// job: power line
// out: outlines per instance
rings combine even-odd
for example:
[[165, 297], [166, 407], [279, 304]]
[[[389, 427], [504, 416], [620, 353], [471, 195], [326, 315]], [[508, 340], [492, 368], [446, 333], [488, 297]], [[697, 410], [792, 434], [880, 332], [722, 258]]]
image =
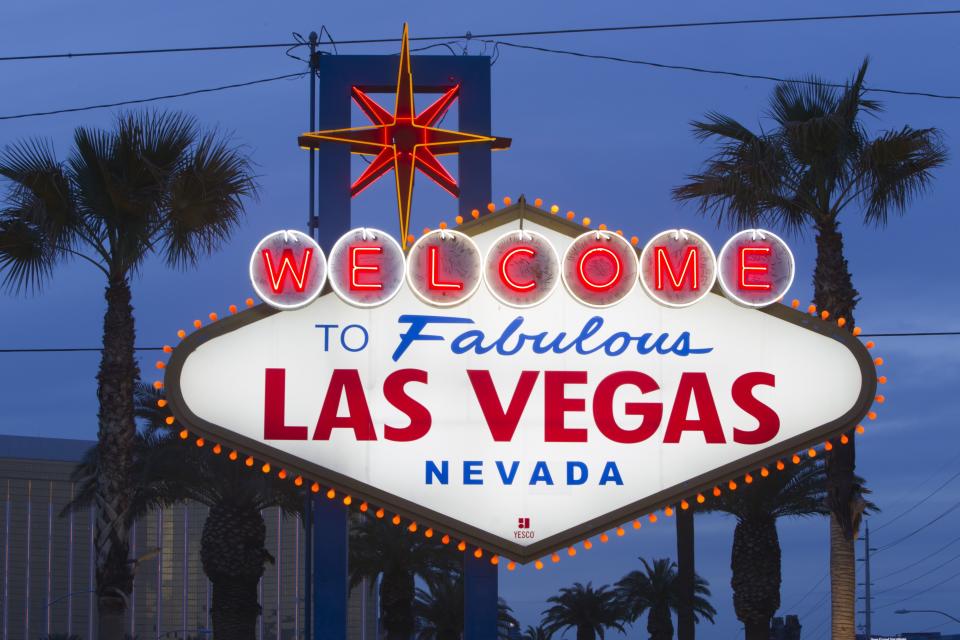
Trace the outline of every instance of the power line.
[[938, 571], [955, 560], [960, 559], [960, 553], [947, 560], [939, 564], [933, 568], [911, 579], [894, 586], [877, 591], [875, 595], [878, 595], [899, 589], [900, 588]]
[[860, 334], [865, 337], [912, 337], [947, 336], [953, 336], [960, 335], [960, 331], [938, 331], [936, 332], [897, 332]]
[[[41, 353], [72, 352], [101, 351], [100, 347], [74, 347], [52, 348], [39, 348], [28, 347], [24, 348], [0, 348], [0, 353]], [[876, 336], [899, 337], [932, 336], [953, 335], [960, 335], [960, 332], [907, 332], [903, 333], [861, 334], [862, 337], [872, 337]], [[163, 347], [136, 347], [136, 350], [161, 350]]]
[[[796, 23], [915, 17], [947, 16], [960, 14], [960, 9], [945, 10], [803, 16], [772, 18], [763, 18], [627, 25], [486, 33], [473, 35], [469, 32], [461, 34], [410, 37], [409, 41], [464, 40], [487, 38], [506, 38], [536, 36], [570, 35], [590, 33], [603, 33], [693, 28]], [[0, 62], [83, 58], [117, 56], [228, 51], [285, 48], [301, 45], [300, 41], [276, 43], [250, 43], [227, 45], [94, 51], [2, 56]], [[336, 40], [336, 46], [349, 45], [393, 43], [401, 40], [397, 37]]]
[[884, 523], [880, 526], [875, 528], [875, 532], [880, 530], [888, 526], [898, 520], [926, 502], [928, 500], [960, 476], [960, 470], [932, 492], [918, 502], [913, 503], [910, 507], [893, 518]]
[[922, 595], [955, 579], [960, 577], [960, 571], [939, 582], [909, 596], [877, 607], [876, 609], [888, 608], [892, 606], [912, 599], [920, 595]]
[[[490, 40], [486, 41], [502, 46], [581, 58], [607, 61], [638, 65], [661, 69], [678, 70], [704, 74], [770, 81], [775, 82], [842, 88], [846, 89], [847, 85], [806, 79], [793, 79], [777, 76], [741, 72], [685, 65], [676, 65], [602, 54], [597, 54], [499, 41]], [[951, 100], [960, 100], [960, 95], [870, 87], [865, 86], [864, 90], [869, 92], [908, 96], [922, 97]]]
[[[0, 353], [64, 353], [87, 352], [101, 352], [103, 347], [93, 347], [89, 348], [83, 347], [68, 347], [66, 348], [16, 348], [0, 349]], [[156, 347], [151, 346], [147, 347], [134, 347], [134, 351], [162, 351], [164, 347]]]
[[908, 565], [879, 577], [877, 580], [881, 580], [894, 575], [904, 572], [937, 555], [959, 541], [960, 541], [960, 537], [957, 537], [933, 552]]
[[301, 77], [309, 72], [299, 72], [239, 83], [229, 84], [146, 98], [133, 99], [116, 102], [46, 111], [0, 116], [1, 121], [86, 111], [159, 101], [231, 89], [246, 87], [287, 79]]
[[882, 552], [903, 542], [937, 522], [959, 508], [960, 508], [960, 501], [948, 509], [922, 526], [890, 543], [879, 548], [876, 553]]
[[790, 608], [784, 607], [783, 609], [785, 612], [795, 610], [801, 603], [805, 601], [807, 597], [815, 591], [826, 579], [829, 575], [829, 571], [823, 575], [820, 580], [816, 583], [794, 604]]

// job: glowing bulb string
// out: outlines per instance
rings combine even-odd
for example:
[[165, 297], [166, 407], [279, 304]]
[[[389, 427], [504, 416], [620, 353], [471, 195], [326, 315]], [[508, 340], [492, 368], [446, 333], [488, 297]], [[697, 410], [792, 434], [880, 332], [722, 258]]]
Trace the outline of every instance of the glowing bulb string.
[[[707, 501], [706, 492], [719, 499], [723, 494], [722, 485], [729, 491], [736, 491], [740, 487], [738, 480], [748, 485], [755, 483], [757, 477], [768, 478], [771, 472], [770, 467], [777, 471], [786, 470], [786, 463], [783, 458], [778, 458], [759, 468], [733, 477], [710, 488], [706, 488], [674, 503], [662, 505], [645, 514], [599, 533], [596, 537], [602, 545], [608, 543], [612, 532], [615, 537], [625, 537], [628, 527], [637, 530], [642, 528], [641, 517], [645, 517], [651, 525], [659, 520], [657, 512], [661, 510], [665, 517], [672, 517], [676, 509], [687, 510], [695, 504], [702, 505]], [[805, 309], [809, 315], [821, 322], [832, 322], [841, 328], [847, 324], [843, 316], [832, 320], [829, 310], [819, 310], [813, 303]], [[410, 517], [403, 528], [404, 517], [396, 513], [389, 519], [398, 529], [412, 535], [418, 533], [422, 525]], [[796, 466], [805, 458], [815, 459], [820, 452], [815, 445], [789, 456], [789, 461]], [[245, 467], [254, 468], [257, 464], [256, 458], [233, 448], [227, 456], [232, 461], [242, 460]], [[205, 438], [184, 428], [177, 433], [184, 442], [192, 437], [197, 448], [205, 448], [207, 444]], [[546, 567], [545, 558], [552, 564], [560, 563], [560, 552], [555, 551], [534, 561], [534, 568], [539, 571]], [[472, 545], [475, 558], [488, 557], [491, 564], [498, 565], [500, 557], [478, 545]], [[268, 460], [259, 460], [259, 471], [266, 475], [274, 471], [274, 465]], [[340, 489], [342, 503], [349, 508], [356, 502], [351, 494]], [[366, 514], [372, 507], [368, 501], [362, 499], [355, 509]], [[592, 536], [578, 543], [586, 552], [594, 547]], [[422, 534], [429, 539], [439, 533], [433, 526], [427, 525]], [[276, 465], [278, 478], [284, 480], [292, 475], [280, 465]], [[298, 488], [309, 482], [301, 475], [294, 475], [291, 479]], [[331, 500], [337, 499], [338, 489], [331, 486], [326, 491], [326, 497]], [[309, 486], [309, 491], [317, 495], [321, 490], [320, 482], [314, 480]], [[211, 448], [213, 455], [220, 455], [224, 449], [222, 443], [215, 443]], [[386, 515], [385, 507], [378, 507], [373, 514], [376, 519], [383, 519]], [[467, 540], [460, 540], [455, 547], [462, 552], [468, 552]], [[567, 556], [574, 557], [577, 553], [576, 544], [566, 547]], [[830, 439], [820, 445], [823, 451], [831, 451], [834, 446]], [[441, 544], [448, 545], [454, 538], [444, 533], [440, 539]], [[883, 404], [887, 399], [879, 392], [874, 399], [875, 404]], [[158, 371], [165, 371], [167, 363], [161, 360], [154, 365]], [[172, 414], [164, 419], [166, 423], [173, 430], [175, 418]], [[849, 444], [849, 436], [845, 433], [839, 436], [839, 444]], [[217, 322], [220, 318], [216, 311], [207, 315], [210, 322]], [[156, 403], [160, 409], [168, 406], [167, 398], [160, 398]], [[517, 566], [516, 560], [508, 560], [507, 571], [514, 571]], [[196, 331], [203, 327], [203, 321], [196, 319], [191, 323]], [[875, 357], [872, 362], [878, 367], [885, 365], [883, 357]], [[860, 424], [853, 430], [859, 436], [865, 433], [864, 425]], [[185, 329], [179, 329], [176, 334], [182, 341], [188, 335]], [[852, 336], [862, 336], [861, 328], [856, 326], [851, 329]], [[163, 389], [163, 380], [156, 380], [152, 386], [159, 391]], [[866, 415], [872, 421], [878, 418], [877, 414], [872, 408]], [[246, 298], [245, 307], [252, 308], [255, 304], [253, 298]], [[887, 382], [887, 376], [878, 376], [877, 383], [884, 386]], [[560, 207], [552, 204], [550, 214], [559, 215]], [[799, 311], [800, 302], [795, 298], [789, 306]], [[229, 305], [228, 310], [231, 315], [238, 313], [237, 305]], [[166, 345], [161, 348], [167, 355], [173, 353], [173, 347]], [[534, 200], [534, 207], [540, 208], [544, 201], [539, 198]], [[582, 219], [583, 226], [590, 227], [592, 221], [586, 217]], [[494, 203], [489, 203], [486, 208], [492, 213], [497, 210]], [[505, 206], [512, 206], [512, 199], [506, 196], [503, 200]], [[872, 340], [863, 345], [871, 350], [876, 346]], [[570, 210], [566, 218], [572, 220], [576, 215]], [[474, 210], [473, 219], [479, 218], [479, 210]], [[440, 222], [440, 229], [447, 229], [446, 222]], [[606, 231], [606, 225], [600, 224], [598, 229]], [[637, 244], [635, 236], [630, 239], [633, 245]], [[457, 223], [461, 224], [462, 216], [457, 216]], [[623, 235], [620, 229], [616, 234]]]

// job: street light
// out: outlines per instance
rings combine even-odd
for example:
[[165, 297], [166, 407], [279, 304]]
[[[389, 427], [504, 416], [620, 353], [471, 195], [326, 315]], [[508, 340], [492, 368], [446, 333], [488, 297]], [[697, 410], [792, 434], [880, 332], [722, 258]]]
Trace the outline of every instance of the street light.
[[897, 614], [922, 613], [936, 613], [947, 617], [951, 619], [956, 622], [960, 623], [960, 619], [957, 618], [945, 612], [938, 610], [912, 610], [900, 609], [893, 612]]

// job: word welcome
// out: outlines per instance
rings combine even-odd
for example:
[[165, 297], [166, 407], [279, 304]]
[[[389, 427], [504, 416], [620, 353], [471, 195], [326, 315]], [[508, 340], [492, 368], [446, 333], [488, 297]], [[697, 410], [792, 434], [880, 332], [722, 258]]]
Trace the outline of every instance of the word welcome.
[[749, 306], [765, 306], [781, 299], [793, 281], [794, 267], [793, 255], [783, 240], [765, 230], [749, 230], [731, 236], [717, 257], [705, 239], [688, 230], [665, 231], [653, 237], [640, 253], [620, 235], [607, 231], [589, 231], [576, 238], [560, 254], [548, 238], [535, 231], [509, 231], [494, 242], [484, 256], [469, 236], [457, 231], [443, 229], [430, 232], [418, 239], [406, 254], [392, 237], [377, 229], [353, 229], [338, 240], [328, 260], [314, 239], [298, 231], [277, 231], [263, 238], [250, 259], [250, 276], [257, 294], [267, 303], [281, 309], [299, 308], [317, 297], [328, 279], [334, 292], [348, 303], [364, 307], [380, 306], [391, 300], [405, 283], [420, 299], [437, 306], [455, 306], [469, 299], [484, 281], [491, 294], [508, 306], [522, 308], [537, 305], [551, 295], [560, 280], [572, 296], [583, 304], [602, 308], [618, 303], [639, 283], [656, 302], [671, 307], [689, 306], [704, 298], [719, 280], [723, 292], [734, 301]]

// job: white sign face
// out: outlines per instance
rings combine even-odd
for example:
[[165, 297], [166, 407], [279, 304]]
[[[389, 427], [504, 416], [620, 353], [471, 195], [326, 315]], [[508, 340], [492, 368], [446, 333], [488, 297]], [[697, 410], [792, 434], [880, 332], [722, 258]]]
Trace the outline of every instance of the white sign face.
[[[826, 323], [779, 305], [767, 311], [747, 308], [714, 293], [689, 308], [671, 308], [653, 301], [642, 287], [632, 287], [617, 304], [601, 309], [580, 302], [563, 286], [528, 309], [508, 306], [483, 286], [456, 307], [442, 307], [402, 286], [392, 300], [375, 309], [359, 308], [329, 292], [300, 310], [276, 311], [261, 306], [197, 332], [176, 349], [166, 375], [171, 404], [178, 421], [370, 501], [524, 562], [711, 486], [847, 429], [867, 412], [876, 382], [869, 355], [856, 339]], [[575, 239], [558, 227], [526, 219], [523, 228], [545, 237], [561, 256]], [[519, 228], [515, 222], [485, 228], [472, 237], [482, 255], [507, 231]], [[444, 278], [464, 280], [466, 275], [443, 263]]]

